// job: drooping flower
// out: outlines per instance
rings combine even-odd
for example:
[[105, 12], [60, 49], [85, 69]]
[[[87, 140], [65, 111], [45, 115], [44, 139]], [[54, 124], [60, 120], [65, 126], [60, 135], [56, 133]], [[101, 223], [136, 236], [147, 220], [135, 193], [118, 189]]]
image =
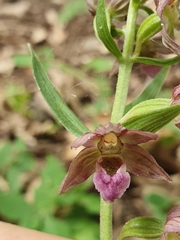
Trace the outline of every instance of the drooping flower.
[[[173, 90], [172, 95], [172, 101], [171, 105], [174, 105], [179, 104], [180, 106], [180, 85], [176, 86]], [[174, 120], [174, 124], [179, 128], [180, 128], [180, 115], [178, 115]]]
[[154, 159], [148, 152], [141, 148], [138, 144], [147, 142], [151, 140], [156, 140], [158, 136], [152, 133], [134, 130], [128, 130], [120, 124], [116, 124], [108, 123], [109, 124], [99, 126], [94, 132], [85, 134], [74, 141], [72, 145], [73, 148], [77, 148], [81, 146], [85, 147], [74, 159], [71, 164], [68, 172], [61, 184], [59, 191], [60, 194], [64, 193], [69, 189], [83, 182], [91, 175], [95, 172], [93, 181], [97, 190], [99, 191], [103, 199], [107, 202], [112, 202], [117, 198], [121, 197], [129, 186], [130, 182], [130, 176], [128, 172], [132, 173], [136, 175], [150, 178], [161, 179], [168, 181], [171, 181], [167, 173], [158, 165]]
[[180, 0], [155, 0], [155, 2], [157, 9], [157, 13], [159, 16], [162, 22], [162, 32], [161, 30], [163, 44], [173, 52], [177, 55], [180, 55], [180, 47], [174, 40], [174, 29], [180, 30]]
[[168, 214], [165, 224], [164, 229], [163, 235], [161, 236], [160, 240], [180, 240], [180, 205], [177, 205], [173, 207]]

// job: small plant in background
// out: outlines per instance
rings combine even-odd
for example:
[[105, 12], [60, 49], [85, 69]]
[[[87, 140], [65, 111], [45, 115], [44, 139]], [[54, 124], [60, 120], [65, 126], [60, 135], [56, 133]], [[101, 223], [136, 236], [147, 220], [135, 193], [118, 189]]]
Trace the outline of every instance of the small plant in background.
[[[94, 173], [94, 183], [101, 195], [100, 212], [100, 240], [112, 240], [112, 204], [116, 198], [120, 198], [128, 187], [130, 182], [130, 176], [128, 171], [136, 175], [151, 178], [162, 179], [170, 182], [171, 180], [167, 173], [159, 166], [149, 153], [142, 149], [137, 144], [157, 139], [156, 132], [174, 119], [176, 126], [179, 127], [180, 103], [180, 85], [175, 88], [172, 94], [169, 98], [156, 98], [163, 84], [166, 75], [168, 71], [168, 66], [180, 61], [180, 48], [174, 39], [174, 28], [179, 27], [179, 0], [155, 0], [156, 8], [156, 12], [145, 5], [145, 1], [137, 0], [123, 1], [107, 0], [87, 0], [89, 11], [94, 15], [94, 27], [95, 33], [98, 38], [119, 63], [119, 70], [114, 102], [111, 114], [110, 123], [105, 125], [99, 123], [99, 127], [94, 131], [90, 131], [84, 124], [70, 109], [56, 90], [48, 78], [40, 62], [30, 46], [29, 47], [31, 52], [33, 69], [36, 82], [41, 92], [57, 118], [66, 129], [73, 134], [78, 137], [72, 145], [74, 147], [84, 146], [85, 147], [77, 156], [71, 164], [68, 173], [62, 182], [60, 189], [60, 193], [64, 193], [69, 189], [86, 180], [90, 175]], [[143, 217], [134, 218], [129, 221], [123, 226], [117, 240], [122, 240], [131, 237], [137, 237], [145, 239], [179, 239], [180, 225], [179, 204], [169, 212], [165, 223], [161, 220], [155, 218]], [[145, 89], [133, 102], [126, 106], [126, 102], [131, 72], [134, 63], [138, 63], [144, 66], [144, 70], [147, 74], [155, 76], [151, 83]], [[166, 59], [151, 58], [146, 55], [141, 55], [143, 48], [152, 42], [155, 49], [159, 48], [161, 52], [174, 52], [177, 56]], [[147, 16], [140, 25], [136, 23], [139, 9], [145, 10]], [[113, 38], [123, 38], [124, 43], [121, 51]], [[123, 28], [119, 29], [117, 23], [123, 23]], [[58, 197], [60, 202], [65, 195]], [[59, 173], [55, 171], [52, 175], [54, 176]], [[89, 228], [88, 223], [84, 228]], [[52, 195], [54, 195], [53, 189], [51, 189]], [[68, 194], [66, 198], [68, 202]]]

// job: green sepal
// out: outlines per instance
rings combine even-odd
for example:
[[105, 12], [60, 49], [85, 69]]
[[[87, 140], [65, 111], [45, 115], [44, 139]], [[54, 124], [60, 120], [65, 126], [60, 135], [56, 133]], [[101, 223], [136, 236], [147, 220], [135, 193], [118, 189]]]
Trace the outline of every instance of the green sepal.
[[159, 239], [163, 233], [164, 224], [162, 221], [155, 218], [149, 217], [139, 217], [132, 219], [125, 224], [122, 229], [119, 238], [118, 236], [118, 240], [123, 240], [127, 238], [133, 237], [137, 237], [139, 238], [155, 240], [155, 239]]
[[142, 102], [135, 106], [128, 112], [124, 115], [120, 121], [121, 124], [128, 129], [133, 129], [152, 132], [156, 132], [157, 131], [167, 124], [180, 114], [180, 104], [174, 105], [171, 106], [172, 99], [165, 99], [161, 98], [159, 99], [153, 99]]
[[148, 65], [163, 66], [169, 66], [174, 64], [180, 62], [180, 56], [178, 56], [168, 59], [156, 59], [144, 57], [134, 57], [131, 59], [133, 63], [139, 63]]
[[141, 49], [142, 44], [144, 43], [152, 37], [162, 29], [161, 21], [159, 17], [155, 12], [154, 14], [152, 14], [144, 20], [138, 29], [136, 39], [136, 43], [135, 54], [139, 54]]
[[98, 3], [96, 13], [96, 15], [94, 19], [94, 27], [95, 33], [98, 39], [100, 39], [108, 50], [119, 60], [121, 59], [122, 55], [119, 49], [113, 39], [110, 32], [111, 31], [110, 28], [111, 28], [110, 19], [109, 13], [105, 10], [105, 5], [104, 0], [99, 0]]
[[52, 83], [45, 72], [37, 56], [32, 49], [30, 45], [28, 45], [32, 58], [32, 66], [35, 80], [38, 87], [49, 106], [56, 117], [65, 128], [70, 132], [76, 136], [80, 136], [87, 132], [89, 132], [89, 130], [80, 120], [70, 109], [67, 105], [63, 100], [60, 95], [54, 87]]
[[169, 69], [169, 67], [165, 67], [153, 78], [155, 79], [151, 80], [149, 84], [140, 95], [125, 107], [125, 113], [126, 113], [133, 107], [139, 103], [145, 101], [145, 100], [154, 99], [157, 95], [161, 89], [164, 82], [166, 76]]

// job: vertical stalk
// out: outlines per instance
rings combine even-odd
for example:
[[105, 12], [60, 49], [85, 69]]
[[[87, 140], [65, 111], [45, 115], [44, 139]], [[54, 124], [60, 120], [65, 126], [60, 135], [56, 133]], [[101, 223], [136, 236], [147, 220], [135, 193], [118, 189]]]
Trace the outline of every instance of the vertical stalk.
[[106, 203], [101, 197], [100, 210], [100, 240], [111, 240], [112, 238], [112, 203]]
[[[131, 56], [133, 51], [135, 35], [136, 23], [136, 19], [137, 15], [138, 7], [140, 0], [130, 0], [130, 3], [128, 11], [126, 27], [125, 34], [125, 39], [124, 44], [122, 61], [120, 63], [118, 78], [114, 103], [111, 118], [111, 122], [113, 123], [117, 123], [123, 115], [126, 102], [129, 84], [130, 76], [133, 64], [131, 60]], [[106, 203], [101, 197], [100, 212], [100, 240], [112, 240], [112, 203]]]
[[122, 61], [120, 63], [118, 77], [116, 88], [115, 98], [112, 112], [111, 117], [111, 121], [112, 123], [116, 123], [120, 121], [120, 120], [123, 115], [127, 97], [130, 78], [131, 73], [133, 64], [131, 60], [131, 57], [133, 50], [135, 38], [136, 20], [138, 9], [138, 7], [140, 0], [130, 0], [130, 3], [128, 11], [126, 26], [125, 33], [125, 37], [124, 44]]

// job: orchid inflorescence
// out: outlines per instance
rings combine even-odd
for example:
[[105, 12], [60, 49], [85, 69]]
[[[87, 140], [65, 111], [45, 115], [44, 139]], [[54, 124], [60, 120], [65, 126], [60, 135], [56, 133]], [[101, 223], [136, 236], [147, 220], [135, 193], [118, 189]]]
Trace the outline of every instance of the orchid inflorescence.
[[[180, 29], [180, 0], [151, 0], [155, 7], [150, 8], [147, 0], [87, 0], [87, 6], [94, 19], [94, 28], [96, 36], [116, 59], [119, 65], [119, 71], [114, 102], [109, 123], [102, 125], [100, 124], [94, 131], [90, 131], [81, 121], [69, 108], [57, 92], [45, 73], [37, 57], [31, 48], [32, 60], [35, 79], [39, 88], [55, 115], [65, 128], [78, 137], [72, 144], [71, 148], [76, 148], [83, 147], [71, 163], [69, 170], [62, 182], [59, 189], [59, 193], [62, 194], [79, 184], [83, 182], [93, 174], [93, 180], [95, 187], [100, 194], [102, 199], [100, 216], [102, 216], [100, 222], [105, 221], [107, 224], [100, 224], [100, 240], [108, 240], [112, 239], [111, 232], [112, 225], [111, 220], [111, 203], [122, 196], [130, 185], [130, 174], [142, 177], [163, 180], [171, 182], [170, 176], [161, 168], [153, 157], [138, 144], [158, 139], [157, 131], [173, 120], [176, 126], [180, 129], [180, 85], [176, 86], [172, 92], [171, 98], [156, 98], [161, 89], [166, 75], [170, 66], [180, 61], [180, 47], [176, 40], [175, 31]], [[176, 205], [169, 212], [165, 223], [159, 220], [153, 218], [141, 217], [130, 220], [124, 225], [120, 234], [117, 240], [122, 240], [128, 237], [138, 237], [146, 239], [175, 240], [180, 240], [180, 205]], [[138, 97], [126, 106], [126, 102], [131, 72], [134, 63], [139, 64], [141, 69], [154, 79]], [[139, 9], [143, 10], [147, 16], [140, 24], [136, 22]], [[176, 54], [171, 58], [158, 58], [164, 54]], [[123, 46], [119, 47], [119, 40], [124, 41]]]

